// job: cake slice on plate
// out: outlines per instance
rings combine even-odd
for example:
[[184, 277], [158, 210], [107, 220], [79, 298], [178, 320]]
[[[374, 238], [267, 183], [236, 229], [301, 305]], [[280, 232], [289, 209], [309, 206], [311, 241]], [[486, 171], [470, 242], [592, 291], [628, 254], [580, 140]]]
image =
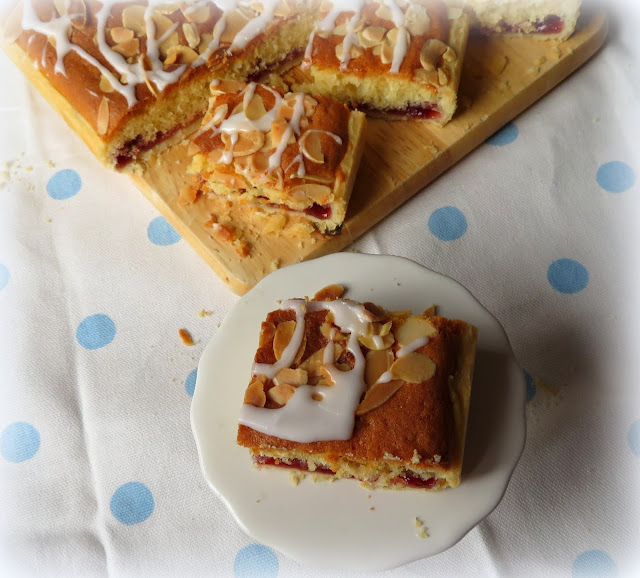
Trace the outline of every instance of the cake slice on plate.
[[334, 235], [340, 233], [364, 144], [365, 114], [351, 110], [344, 104], [325, 96], [313, 96], [302, 93], [287, 93], [265, 85], [227, 80], [214, 80], [211, 84], [212, 99], [201, 128], [193, 139], [190, 151], [194, 156], [190, 171], [196, 175], [196, 189], [208, 194], [223, 196], [234, 202], [249, 203], [266, 210], [291, 213], [305, 217], [323, 234]]
[[323, 289], [313, 300], [293, 299], [283, 302], [279, 309], [269, 313], [262, 327], [251, 378], [240, 413], [237, 442], [250, 450], [254, 462], [260, 467], [281, 467], [338, 478], [354, 478], [373, 488], [438, 490], [459, 485], [461, 473], [475, 353], [476, 328], [465, 322], [431, 315], [431, 310], [417, 316], [408, 312], [389, 312], [371, 303], [360, 303], [342, 298], [342, 287], [333, 285]]

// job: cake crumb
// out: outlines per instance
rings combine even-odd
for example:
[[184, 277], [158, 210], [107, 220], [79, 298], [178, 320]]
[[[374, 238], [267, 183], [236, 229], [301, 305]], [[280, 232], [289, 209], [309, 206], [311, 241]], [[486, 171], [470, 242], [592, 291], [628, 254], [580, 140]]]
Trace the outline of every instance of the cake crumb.
[[440, 463], [441, 459], [441, 455], [437, 454], [435, 454], [433, 458], [434, 462], [436, 463]]
[[258, 498], [255, 502], [256, 504], [257, 502], [257, 504], [261, 502], [260, 498], [259, 500]]
[[415, 518], [414, 516], [414, 525], [417, 527], [421, 527], [423, 526], [423, 522], [416, 516]]
[[420, 462], [421, 458], [421, 456], [415, 448], [411, 459], [411, 463], [416, 464], [417, 464]]
[[374, 511], [375, 509], [375, 507], [370, 507], [369, 509], [370, 511]]
[[535, 62], [536, 65], [540, 66], [546, 63], [547, 60], [545, 56], [540, 56]]
[[306, 476], [306, 474], [302, 472], [297, 472], [291, 471], [289, 474], [289, 479], [291, 483], [295, 486], [298, 486], [301, 480], [303, 480]]
[[203, 309], [202, 309], [197, 312], [197, 316], [200, 318], [206, 317], [211, 315], [212, 313], [213, 312]]
[[423, 539], [429, 538], [429, 535], [426, 527], [425, 526], [421, 526], [419, 530], [416, 535], [417, 535], [418, 538]]
[[47, 167], [50, 168], [55, 168], [56, 166], [55, 162], [51, 160], [50, 159], [47, 163]]
[[46, 219], [45, 220], [46, 223], [51, 223], [52, 221], [52, 219], [50, 218], [48, 218]]
[[401, 461], [401, 458], [393, 455], [387, 452], [385, 452], [383, 456], [383, 459], [390, 460]]
[[194, 341], [191, 335], [186, 329], [182, 328], [181, 327], [178, 332], [181, 339], [185, 346], [193, 346], [195, 342]]

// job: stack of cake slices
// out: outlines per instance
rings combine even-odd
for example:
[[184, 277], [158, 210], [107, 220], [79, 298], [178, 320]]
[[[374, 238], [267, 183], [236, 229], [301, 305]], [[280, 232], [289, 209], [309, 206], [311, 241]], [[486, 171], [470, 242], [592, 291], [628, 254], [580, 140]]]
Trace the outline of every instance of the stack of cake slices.
[[[106, 166], [120, 171], [137, 171], [167, 147], [191, 135], [193, 160], [180, 202], [197, 202], [199, 194], [224, 196], [232, 202], [253, 203], [269, 210], [293, 213], [309, 220], [322, 235], [340, 233], [364, 143], [365, 113], [392, 119], [413, 119], [445, 125], [456, 110], [458, 87], [470, 28], [481, 32], [563, 39], [574, 31], [580, 7], [579, 0], [552, 1], [482, 0], [195, 0], [187, 3], [158, 0], [20, 0], [4, 22], [4, 48], [17, 65]], [[304, 80], [290, 87], [278, 74], [296, 65], [304, 72]]]

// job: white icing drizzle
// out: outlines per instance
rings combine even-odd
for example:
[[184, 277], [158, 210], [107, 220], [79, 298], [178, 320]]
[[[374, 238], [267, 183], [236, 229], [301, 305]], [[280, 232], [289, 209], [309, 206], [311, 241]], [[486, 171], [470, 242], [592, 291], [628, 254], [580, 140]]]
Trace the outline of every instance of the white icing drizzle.
[[[350, 333], [346, 348], [354, 357], [354, 367], [349, 371], [342, 371], [336, 368], [333, 361], [334, 351], [333, 330], [323, 354], [324, 365], [334, 383], [333, 386], [315, 385], [299, 385], [286, 405], [278, 409], [259, 408], [248, 404], [243, 405], [240, 412], [239, 422], [263, 433], [285, 439], [302, 443], [329, 440], [347, 440], [352, 436], [355, 419], [355, 412], [365, 388], [364, 374], [365, 362], [357, 337], [366, 335], [372, 316], [361, 304], [340, 300], [325, 302], [309, 302], [293, 299], [283, 303], [280, 309], [296, 311], [296, 329], [281, 358], [274, 364], [254, 364], [252, 370], [253, 375], [263, 374], [272, 379], [280, 369], [290, 366], [301, 344], [304, 333], [304, 311], [329, 310], [333, 315], [335, 324], [342, 333]], [[321, 401], [314, 401], [313, 394], [323, 397]]]
[[296, 173], [296, 176], [303, 179], [306, 175], [306, 169], [304, 163], [304, 156], [300, 153], [295, 156], [291, 163], [283, 170], [285, 174], [298, 162], [298, 169]]

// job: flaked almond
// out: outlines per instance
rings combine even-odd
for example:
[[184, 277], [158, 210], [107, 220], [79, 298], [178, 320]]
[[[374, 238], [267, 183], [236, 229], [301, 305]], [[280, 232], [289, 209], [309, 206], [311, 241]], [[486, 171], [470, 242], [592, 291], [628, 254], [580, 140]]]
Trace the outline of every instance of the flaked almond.
[[220, 43], [231, 44], [236, 36], [247, 24], [249, 20], [240, 10], [235, 10], [228, 14], [227, 15], [225, 28], [220, 38]]
[[277, 404], [284, 406], [289, 400], [295, 392], [295, 386], [288, 384], [279, 384], [269, 389], [267, 393], [268, 397]]
[[73, 27], [82, 31], [86, 26], [87, 20], [87, 8], [85, 2], [82, 0], [69, 0], [68, 5], [68, 15]]
[[186, 20], [198, 24], [204, 23], [211, 17], [211, 7], [209, 3], [193, 3], [191, 4], [182, 4], [181, 9]]
[[249, 169], [252, 174], [257, 178], [262, 177], [267, 173], [269, 166], [269, 155], [264, 152], [262, 152], [264, 148], [264, 144], [260, 151], [254, 153], [248, 156], [249, 164]]
[[324, 163], [325, 158], [322, 149], [322, 144], [319, 133], [316, 131], [306, 131], [299, 140], [300, 149], [305, 158], [315, 163], [320, 164]]
[[364, 308], [368, 311], [370, 319], [377, 322], [385, 320], [389, 317], [388, 313], [381, 307], [371, 302], [363, 303]]
[[311, 200], [321, 205], [322, 205], [329, 201], [332, 189], [328, 186], [314, 183], [305, 183], [303, 184], [294, 186], [290, 190], [290, 195], [293, 199], [298, 201]]
[[447, 72], [444, 68], [438, 68], [438, 83], [442, 86], [446, 85], [449, 81], [449, 76]]
[[438, 84], [438, 75], [436, 69], [428, 70], [422, 69], [418, 69], [414, 71], [414, 80], [424, 84], [433, 86], [433, 93], [435, 93], [437, 89], [435, 88]]
[[262, 233], [269, 234], [279, 232], [283, 230], [286, 224], [287, 218], [285, 214], [281, 213], [274, 213], [268, 217], [262, 229]]
[[395, 318], [404, 319], [408, 318], [412, 316], [412, 310], [408, 309], [406, 310], [395, 310], [391, 312], [390, 311], [391, 316]]
[[101, 75], [99, 86], [100, 90], [105, 93], [110, 93], [114, 91], [114, 87], [111, 84], [107, 77], [103, 75]]
[[[356, 59], [361, 57], [364, 53], [363, 48], [355, 44], [351, 44], [349, 54], [349, 59]], [[335, 46], [335, 53], [338, 60], [342, 60], [343, 56], [343, 42]]]
[[404, 382], [400, 380], [393, 380], [383, 383], [378, 383], [372, 386], [366, 393], [364, 398], [357, 408], [355, 413], [359, 416], [367, 413], [381, 406], [389, 400], [404, 384]]
[[110, 30], [110, 34], [112, 39], [115, 44], [118, 44], [130, 41], [134, 38], [134, 31], [130, 29], [122, 27], [115, 27]]
[[277, 113], [278, 118], [281, 118], [289, 122], [292, 118], [294, 113], [294, 109], [293, 107], [288, 105], [289, 104], [283, 104], [278, 110], [278, 115]]
[[413, 352], [401, 357], [394, 362], [390, 369], [392, 376], [396, 379], [401, 379], [407, 382], [414, 383], [422, 383], [428, 380], [434, 375], [436, 367], [434, 362], [427, 356], [421, 353]]
[[384, 373], [390, 368], [394, 360], [394, 353], [389, 349], [384, 350], [371, 350], [367, 352], [365, 366], [365, 381], [368, 387], [371, 387], [380, 377]]
[[363, 335], [358, 337], [358, 341], [367, 348], [371, 350], [384, 350], [390, 347], [396, 341], [392, 333], [388, 333], [388, 334], [384, 336], [376, 335]]
[[122, 16], [122, 23], [123, 27], [134, 31], [137, 35], [142, 36], [146, 35], [146, 23], [145, 19], [146, 7], [138, 4], [129, 4], [123, 9]]
[[422, 315], [425, 317], [433, 317], [437, 315], [437, 305], [433, 304], [423, 311]]
[[326, 366], [322, 365], [319, 369], [320, 373], [324, 378], [324, 382], [323, 384], [331, 386], [335, 385], [335, 383], [329, 371]]
[[394, 45], [386, 39], [381, 45], [380, 57], [382, 64], [388, 64], [392, 63], [393, 59], [394, 51]]
[[260, 336], [259, 347], [262, 347], [267, 344], [272, 342], [275, 335], [276, 329], [275, 325], [271, 322], [263, 322], [261, 326], [261, 331]]
[[215, 96], [227, 93], [239, 93], [247, 87], [247, 84], [244, 82], [236, 80], [222, 79], [214, 79], [210, 85], [210, 91], [213, 96]]
[[106, 98], [102, 98], [98, 109], [97, 120], [97, 128], [98, 134], [102, 135], [106, 134], [109, 126], [109, 102]]
[[319, 402], [323, 401], [324, 397], [323, 395], [317, 392], [313, 392], [311, 396], [311, 399], [317, 402]]
[[[250, 120], [257, 120], [263, 117], [267, 112], [264, 105], [264, 102], [261, 96], [255, 93], [252, 98], [243, 100], [244, 112], [246, 117]], [[249, 100], [245, 104], [244, 100]]]
[[437, 68], [441, 58], [446, 51], [448, 47], [445, 43], [438, 39], [427, 39], [422, 46], [420, 54], [420, 62], [424, 69], [428, 71], [433, 70]]
[[60, 16], [66, 15], [67, 13], [67, 0], [53, 0], [53, 4], [57, 12]]
[[433, 325], [427, 320], [422, 317], [416, 316], [408, 318], [395, 332], [396, 338], [399, 345], [401, 347], [408, 345], [423, 337], [429, 338], [435, 335], [437, 331]]
[[238, 133], [238, 138], [236, 142], [233, 146], [233, 156], [236, 157], [250, 155], [260, 150], [264, 143], [264, 134], [260, 131], [242, 131]]
[[296, 321], [285, 321], [278, 324], [274, 337], [273, 344], [273, 349], [277, 361], [281, 358], [284, 351], [291, 340], [296, 327]]
[[114, 45], [111, 49], [120, 54], [125, 58], [128, 58], [134, 56], [139, 53], [140, 47], [140, 43], [138, 38], [134, 38], [122, 43]]
[[200, 34], [200, 42], [196, 50], [201, 54], [205, 52], [209, 47], [213, 39], [213, 34], [205, 33]]
[[333, 31], [332, 32], [333, 35], [344, 36], [348, 33], [347, 26], [347, 21], [345, 21], [340, 24], [334, 27]]
[[312, 300], [315, 301], [330, 301], [338, 299], [342, 296], [345, 290], [344, 287], [338, 284], [333, 284], [325, 287], [319, 290], [314, 296]]
[[183, 33], [189, 47], [195, 50], [199, 46], [200, 42], [200, 36], [196, 24], [190, 22], [186, 22], [188, 23], [183, 23], [182, 28]]
[[273, 13], [276, 17], [283, 18], [289, 18], [296, 12], [296, 8], [300, 5], [296, 5], [295, 1], [284, 0], [280, 0], [276, 5]]
[[217, 127], [226, 119], [228, 111], [228, 104], [226, 103], [216, 107], [213, 112], [213, 114], [210, 121], [213, 125]]
[[[174, 47], [181, 46], [179, 40], [179, 36], [177, 32], [173, 32], [167, 36], [164, 36], [165, 39], [160, 43], [158, 45], [159, 52], [161, 57], [166, 59], [167, 56], [170, 49]], [[188, 50], [193, 50], [188, 47], [184, 46]], [[196, 57], [198, 56], [196, 52]]]
[[380, 326], [380, 328], [378, 332], [377, 330], [377, 334], [383, 336], [383, 337], [389, 333], [391, 329], [393, 324], [392, 321], [388, 321], [388, 322]]
[[318, 101], [310, 95], [305, 95], [303, 99], [303, 103], [304, 113], [306, 117], [312, 117], [318, 104]]
[[450, 63], [455, 61], [457, 57], [456, 54], [455, 50], [449, 46], [448, 46], [444, 53], [443, 53], [442, 57], [444, 61]]
[[307, 339], [305, 334], [304, 336], [303, 334], [303, 338], [294, 358], [293, 364], [297, 366], [299, 366], [299, 365], [306, 350]]
[[166, 3], [158, 4], [154, 6], [154, 11], [164, 15], [168, 14], [172, 14], [180, 9], [181, 4], [176, 2], [168, 3], [170, 2]]
[[258, 13], [259, 14], [263, 12], [264, 11], [264, 7], [262, 3], [263, 2], [256, 1], [252, 1], [249, 5], [251, 9]]
[[278, 147], [282, 139], [286, 134], [290, 134], [289, 138], [292, 136], [295, 138], [293, 133], [288, 122], [281, 118], [278, 118], [271, 123], [271, 140], [273, 147]]
[[393, 21], [393, 17], [390, 8], [383, 3], [380, 3], [378, 7], [375, 12], [376, 16], [384, 20]]
[[304, 369], [299, 368], [295, 369], [289, 368], [283, 368], [274, 376], [273, 380], [276, 385], [283, 384], [289, 384], [295, 386], [307, 384], [308, 374]]
[[264, 385], [266, 381], [266, 377], [263, 375], [259, 375], [254, 378], [245, 391], [244, 404], [248, 404], [257, 407], [264, 407], [266, 402], [266, 396], [264, 390]]
[[358, 35], [359, 40], [361, 45], [366, 48], [372, 47], [382, 42], [386, 31], [385, 27], [375, 26], [370, 26], [363, 29]]
[[299, 365], [299, 369], [303, 369], [310, 375], [316, 375], [320, 372], [319, 368], [323, 365], [324, 353], [324, 348], [323, 348], [315, 352]]
[[409, 33], [413, 36], [421, 36], [426, 34], [431, 28], [431, 20], [424, 6], [416, 3], [417, 4], [410, 4], [405, 14], [404, 24]]

